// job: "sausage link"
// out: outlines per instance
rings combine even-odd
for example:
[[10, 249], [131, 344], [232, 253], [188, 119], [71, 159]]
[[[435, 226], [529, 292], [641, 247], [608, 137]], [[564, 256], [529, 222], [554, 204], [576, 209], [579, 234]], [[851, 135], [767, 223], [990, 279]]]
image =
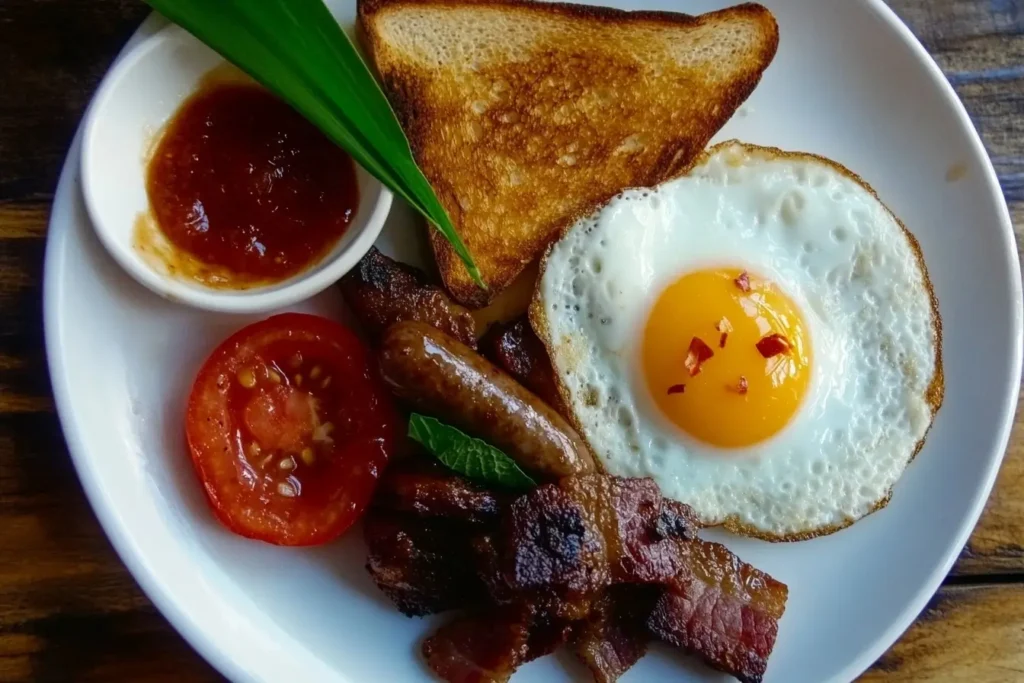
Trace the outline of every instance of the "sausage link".
[[400, 322], [385, 331], [380, 350], [380, 364], [383, 377], [391, 386], [395, 394], [411, 403], [416, 409], [456, 426], [504, 451], [526, 470], [549, 479], [592, 472], [596, 469], [588, 450], [574, 430], [551, 408], [473, 350], [427, 324], [416, 322]]

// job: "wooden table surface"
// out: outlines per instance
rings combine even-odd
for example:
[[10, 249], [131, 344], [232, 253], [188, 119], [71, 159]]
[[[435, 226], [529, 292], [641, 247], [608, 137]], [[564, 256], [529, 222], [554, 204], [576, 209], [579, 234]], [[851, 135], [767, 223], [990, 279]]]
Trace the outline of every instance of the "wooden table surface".
[[[0, 682], [216, 681], [221, 679], [173, 630], [142, 593], [111, 548], [86, 501], [71, 464], [53, 406], [43, 348], [41, 289], [44, 245], [50, 203], [65, 153], [88, 99], [111, 60], [148, 11], [137, 0], [0, 0], [0, 565]], [[987, 509], [950, 576], [915, 624], [864, 677], [865, 682], [958, 681], [980, 683], [1024, 680], [1024, 435], [1019, 414], [1007, 457]], [[1015, 0], [892, 0], [891, 4], [924, 42], [965, 102], [995, 164], [1020, 238], [1024, 220], [1024, 3]]]

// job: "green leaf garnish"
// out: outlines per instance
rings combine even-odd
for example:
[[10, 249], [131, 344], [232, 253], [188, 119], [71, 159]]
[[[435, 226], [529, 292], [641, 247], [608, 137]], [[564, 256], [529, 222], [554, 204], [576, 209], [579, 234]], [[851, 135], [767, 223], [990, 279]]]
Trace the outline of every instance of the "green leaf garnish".
[[148, 4], [199, 39], [291, 105], [352, 156], [360, 165], [412, 206], [445, 236], [479, 287], [485, 287], [479, 271], [433, 189], [414, 161], [407, 138], [381, 89], [346, 34], [320, 0], [147, 0]]
[[420, 443], [446, 466], [474, 481], [514, 489], [524, 489], [536, 486], [536, 482], [523, 472], [512, 459], [500, 450], [481, 440], [470, 436], [454, 427], [445, 424], [434, 418], [412, 413], [409, 422], [409, 437]]

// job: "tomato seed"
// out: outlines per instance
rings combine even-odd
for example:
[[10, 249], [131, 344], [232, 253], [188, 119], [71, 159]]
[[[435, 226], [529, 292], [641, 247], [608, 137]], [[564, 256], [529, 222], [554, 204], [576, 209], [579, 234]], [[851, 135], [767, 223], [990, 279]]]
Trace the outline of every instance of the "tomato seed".
[[315, 366], [310, 370], [309, 375], [310, 379], [316, 379], [321, 374], [321, 370], [320, 366]]
[[273, 370], [268, 370], [268, 377], [270, 381], [276, 384], [280, 384], [282, 380], [280, 374]]
[[251, 389], [255, 387], [257, 381], [255, 375], [252, 370], [248, 368], [245, 368], [238, 372], [237, 378], [239, 382], [244, 388]]
[[315, 457], [314, 453], [312, 449], [307, 447], [301, 451], [300, 456], [303, 462], [308, 466], [313, 465], [315, 461]]
[[294, 385], [301, 388], [302, 384], [303, 379], [301, 374], [296, 374], [293, 379]]
[[331, 376], [327, 376], [321, 383], [321, 388], [326, 389], [329, 385], [331, 382]]
[[330, 433], [334, 430], [334, 425], [329, 422], [317, 425], [316, 425], [313, 430], [312, 438], [315, 443], [322, 443], [331, 442]]
[[277, 490], [278, 494], [284, 497], [295, 497], [298, 493], [290, 483], [282, 482], [277, 485]]
[[290, 360], [290, 364], [292, 368], [296, 369], [302, 366], [302, 356], [300, 353], [296, 353]]
[[288, 457], [279, 461], [279, 468], [284, 471], [291, 471], [296, 467], [296, 463], [292, 457]]

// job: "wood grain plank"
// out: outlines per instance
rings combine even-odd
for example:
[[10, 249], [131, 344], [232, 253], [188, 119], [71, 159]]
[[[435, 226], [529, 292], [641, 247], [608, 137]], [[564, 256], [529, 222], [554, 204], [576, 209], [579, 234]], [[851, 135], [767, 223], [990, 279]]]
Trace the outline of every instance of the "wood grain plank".
[[46, 201], [14, 203], [0, 201], [0, 314], [4, 323], [0, 327], [0, 412], [29, 413], [52, 410], [53, 406], [44, 350], [41, 314], [43, 252], [46, 245], [43, 240], [50, 208]]
[[1024, 437], [1024, 428], [1022, 410], [1018, 409], [1008, 450], [995, 487], [979, 522], [953, 570], [954, 577], [992, 574], [1016, 575], [1024, 580]]
[[883, 657], [860, 679], [861, 683], [1005, 683], [1024, 680], [1024, 627], [1024, 586], [1015, 584], [944, 587], [931, 602], [919, 619], [887, 654]]
[[50, 196], [55, 186], [58, 172], [73, 134], [91, 94], [120, 47], [150, 10], [138, 0], [108, 0], [81, 2], [62, 0], [3, 0], [0, 4], [0, 164], [0, 200]]
[[0, 582], [0, 681], [212, 681], [221, 679], [178, 636], [143, 595], [110, 546], [92, 512], [79, 485], [53, 413], [16, 414], [0, 411]]
[[[103, 535], [79, 487], [52, 411], [40, 323], [42, 259], [48, 204], [69, 141], [93, 89], [120, 46], [149, 10], [137, 0], [3, 0], [0, 4], [0, 315], [5, 322], [0, 328], [0, 681], [216, 681], [222, 679], [187, 646], [142, 595]], [[954, 580], [970, 584], [945, 586], [919, 620], [862, 680], [872, 682], [917, 681], [977, 681], [981, 683], [1024, 680], [1024, 580], [1024, 418], [1020, 415], [999, 481], [982, 519], [956, 567]], [[971, 113], [997, 168], [1019, 237], [1024, 233], [1024, 11], [1016, 0], [892, 0], [892, 4], [942, 66]], [[995, 573], [1010, 583], [991, 585], [982, 582]]]

